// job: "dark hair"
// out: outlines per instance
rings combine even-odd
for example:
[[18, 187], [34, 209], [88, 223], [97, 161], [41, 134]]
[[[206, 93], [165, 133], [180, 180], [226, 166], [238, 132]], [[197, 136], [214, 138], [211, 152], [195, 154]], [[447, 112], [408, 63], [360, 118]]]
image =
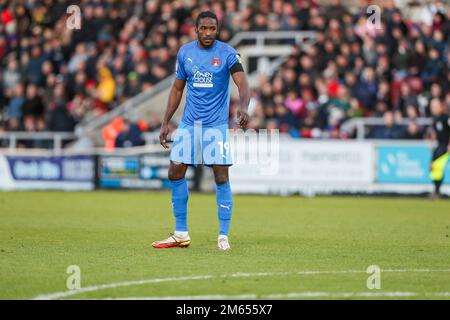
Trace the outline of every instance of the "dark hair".
[[198, 28], [200, 21], [200, 19], [207, 18], [211, 18], [216, 20], [217, 26], [218, 24], [218, 19], [216, 15], [213, 12], [209, 11], [203, 11], [197, 16], [196, 23], [196, 27]]

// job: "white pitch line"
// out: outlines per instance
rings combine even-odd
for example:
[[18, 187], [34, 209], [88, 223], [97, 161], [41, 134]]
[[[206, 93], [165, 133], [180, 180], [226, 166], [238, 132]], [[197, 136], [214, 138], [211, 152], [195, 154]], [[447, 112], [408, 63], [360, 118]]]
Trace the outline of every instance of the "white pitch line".
[[237, 299], [257, 299], [258, 295], [254, 294], [243, 294], [241, 295], [208, 295], [186, 296], [173, 296], [151, 297], [139, 297], [109, 298], [105, 298], [101, 300], [214, 300]]
[[334, 293], [330, 292], [303, 292], [299, 293], [275, 294], [253, 294], [231, 295], [207, 295], [185, 296], [137, 297], [104, 298], [103, 300], [223, 300], [230, 299], [234, 300], [247, 299], [253, 300], [254, 299], [278, 299], [301, 298], [346, 298], [379, 297], [416, 297], [420, 296], [431, 297], [450, 297], [450, 292], [425, 293], [415, 292], [356, 292], [358, 293], [350, 292], [344, 292], [342, 293], [338, 292]]
[[440, 297], [446, 297], [450, 296], [450, 292], [425, 293], [415, 292], [377, 292], [341, 293], [319, 292], [306, 292], [302, 293], [276, 294], [263, 295], [263, 298], [272, 299], [298, 298], [328, 297], [346, 298], [359, 297], [412, 297], [417, 296]]
[[48, 300], [57, 299], [78, 294], [88, 292], [99, 291], [99, 290], [130, 286], [137, 285], [141, 285], [153, 283], [157, 283], [177, 281], [202, 280], [213, 278], [213, 276], [206, 275], [204, 276], [180, 277], [176, 278], [170, 278], [152, 279], [132, 281], [121, 282], [108, 284], [104, 285], [91, 286], [79, 289], [60, 292], [52, 293], [53, 294], [40, 295], [32, 299], [34, 300]]
[[[247, 277], [270, 276], [301, 275], [339, 274], [358, 273], [366, 273], [366, 270], [334, 270], [328, 271], [324, 270], [322, 271], [302, 271], [286, 273], [288, 272], [275, 272], [253, 273], [236, 273], [229, 275], [209, 275], [193, 276], [170, 278], [161, 278], [141, 280], [120, 282], [108, 284], [90, 286], [75, 290], [71, 290], [36, 296], [33, 300], [47, 300], [58, 299], [83, 293], [96, 291], [113, 288], [147, 284], [180, 281], [203, 280], [217, 278], [238, 278]], [[382, 273], [396, 273], [407, 272], [411, 273], [424, 272], [428, 273], [435, 272], [450, 272], [450, 269], [433, 270], [431, 269], [387, 269], [385, 270], [381, 270]]]

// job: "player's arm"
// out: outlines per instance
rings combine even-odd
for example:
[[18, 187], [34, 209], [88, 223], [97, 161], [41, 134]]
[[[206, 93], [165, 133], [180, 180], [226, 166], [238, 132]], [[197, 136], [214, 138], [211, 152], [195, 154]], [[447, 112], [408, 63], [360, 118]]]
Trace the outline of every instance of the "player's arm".
[[232, 77], [234, 82], [238, 88], [239, 94], [239, 104], [237, 112], [239, 126], [242, 128], [245, 128], [249, 121], [248, 108], [250, 98], [250, 94], [249, 85], [245, 74], [239, 62], [240, 69], [243, 71], [238, 71], [232, 72]]
[[160, 137], [160, 143], [163, 147], [167, 149], [168, 147], [166, 143], [166, 138], [169, 132], [169, 128], [168, 125], [171, 119], [178, 108], [182, 98], [183, 92], [186, 82], [186, 80], [175, 79], [175, 81], [172, 87], [170, 92], [166, 110], [161, 129], [159, 139]]

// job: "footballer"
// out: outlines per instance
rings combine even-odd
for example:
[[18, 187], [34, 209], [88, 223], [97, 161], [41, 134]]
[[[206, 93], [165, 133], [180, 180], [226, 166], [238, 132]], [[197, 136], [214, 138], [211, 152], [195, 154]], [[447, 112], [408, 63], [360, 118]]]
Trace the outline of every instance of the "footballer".
[[[188, 166], [201, 163], [212, 168], [214, 174], [219, 225], [218, 249], [226, 251], [231, 249], [228, 237], [233, 205], [232, 194], [229, 181], [229, 168], [232, 164], [230, 148], [228, 127], [229, 123], [229, 81], [231, 76], [239, 91], [239, 104], [237, 108], [237, 116], [239, 127], [245, 128], [249, 120], [247, 110], [250, 96], [248, 82], [242, 66], [239, 53], [229, 45], [216, 39], [218, 35], [218, 20], [214, 12], [206, 11], [199, 14], [196, 20], [196, 26], [197, 40], [188, 43], [180, 48], [177, 57], [176, 78], [170, 92], [166, 111], [160, 133], [160, 144], [167, 149], [168, 124], [175, 112], [179, 106], [184, 89], [187, 83], [187, 91], [186, 102], [182, 118], [174, 137], [170, 157], [170, 166], [168, 172], [168, 177], [171, 183], [173, 213], [175, 220], [175, 231], [166, 239], [159, 241], [153, 242], [152, 247], [157, 248], [188, 247], [191, 243], [187, 223], [187, 206], [189, 195], [185, 174]], [[209, 132], [213, 132], [216, 139], [211, 139]]]

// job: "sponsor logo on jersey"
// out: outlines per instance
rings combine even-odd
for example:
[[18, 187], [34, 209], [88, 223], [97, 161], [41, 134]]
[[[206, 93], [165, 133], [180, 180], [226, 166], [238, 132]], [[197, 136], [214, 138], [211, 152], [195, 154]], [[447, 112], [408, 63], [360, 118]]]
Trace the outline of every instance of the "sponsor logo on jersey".
[[213, 86], [213, 74], [210, 72], [201, 72], [197, 70], [194, 74], [193, 81], [193, 85], [194, 87], [207, 88], [212, 88]]

